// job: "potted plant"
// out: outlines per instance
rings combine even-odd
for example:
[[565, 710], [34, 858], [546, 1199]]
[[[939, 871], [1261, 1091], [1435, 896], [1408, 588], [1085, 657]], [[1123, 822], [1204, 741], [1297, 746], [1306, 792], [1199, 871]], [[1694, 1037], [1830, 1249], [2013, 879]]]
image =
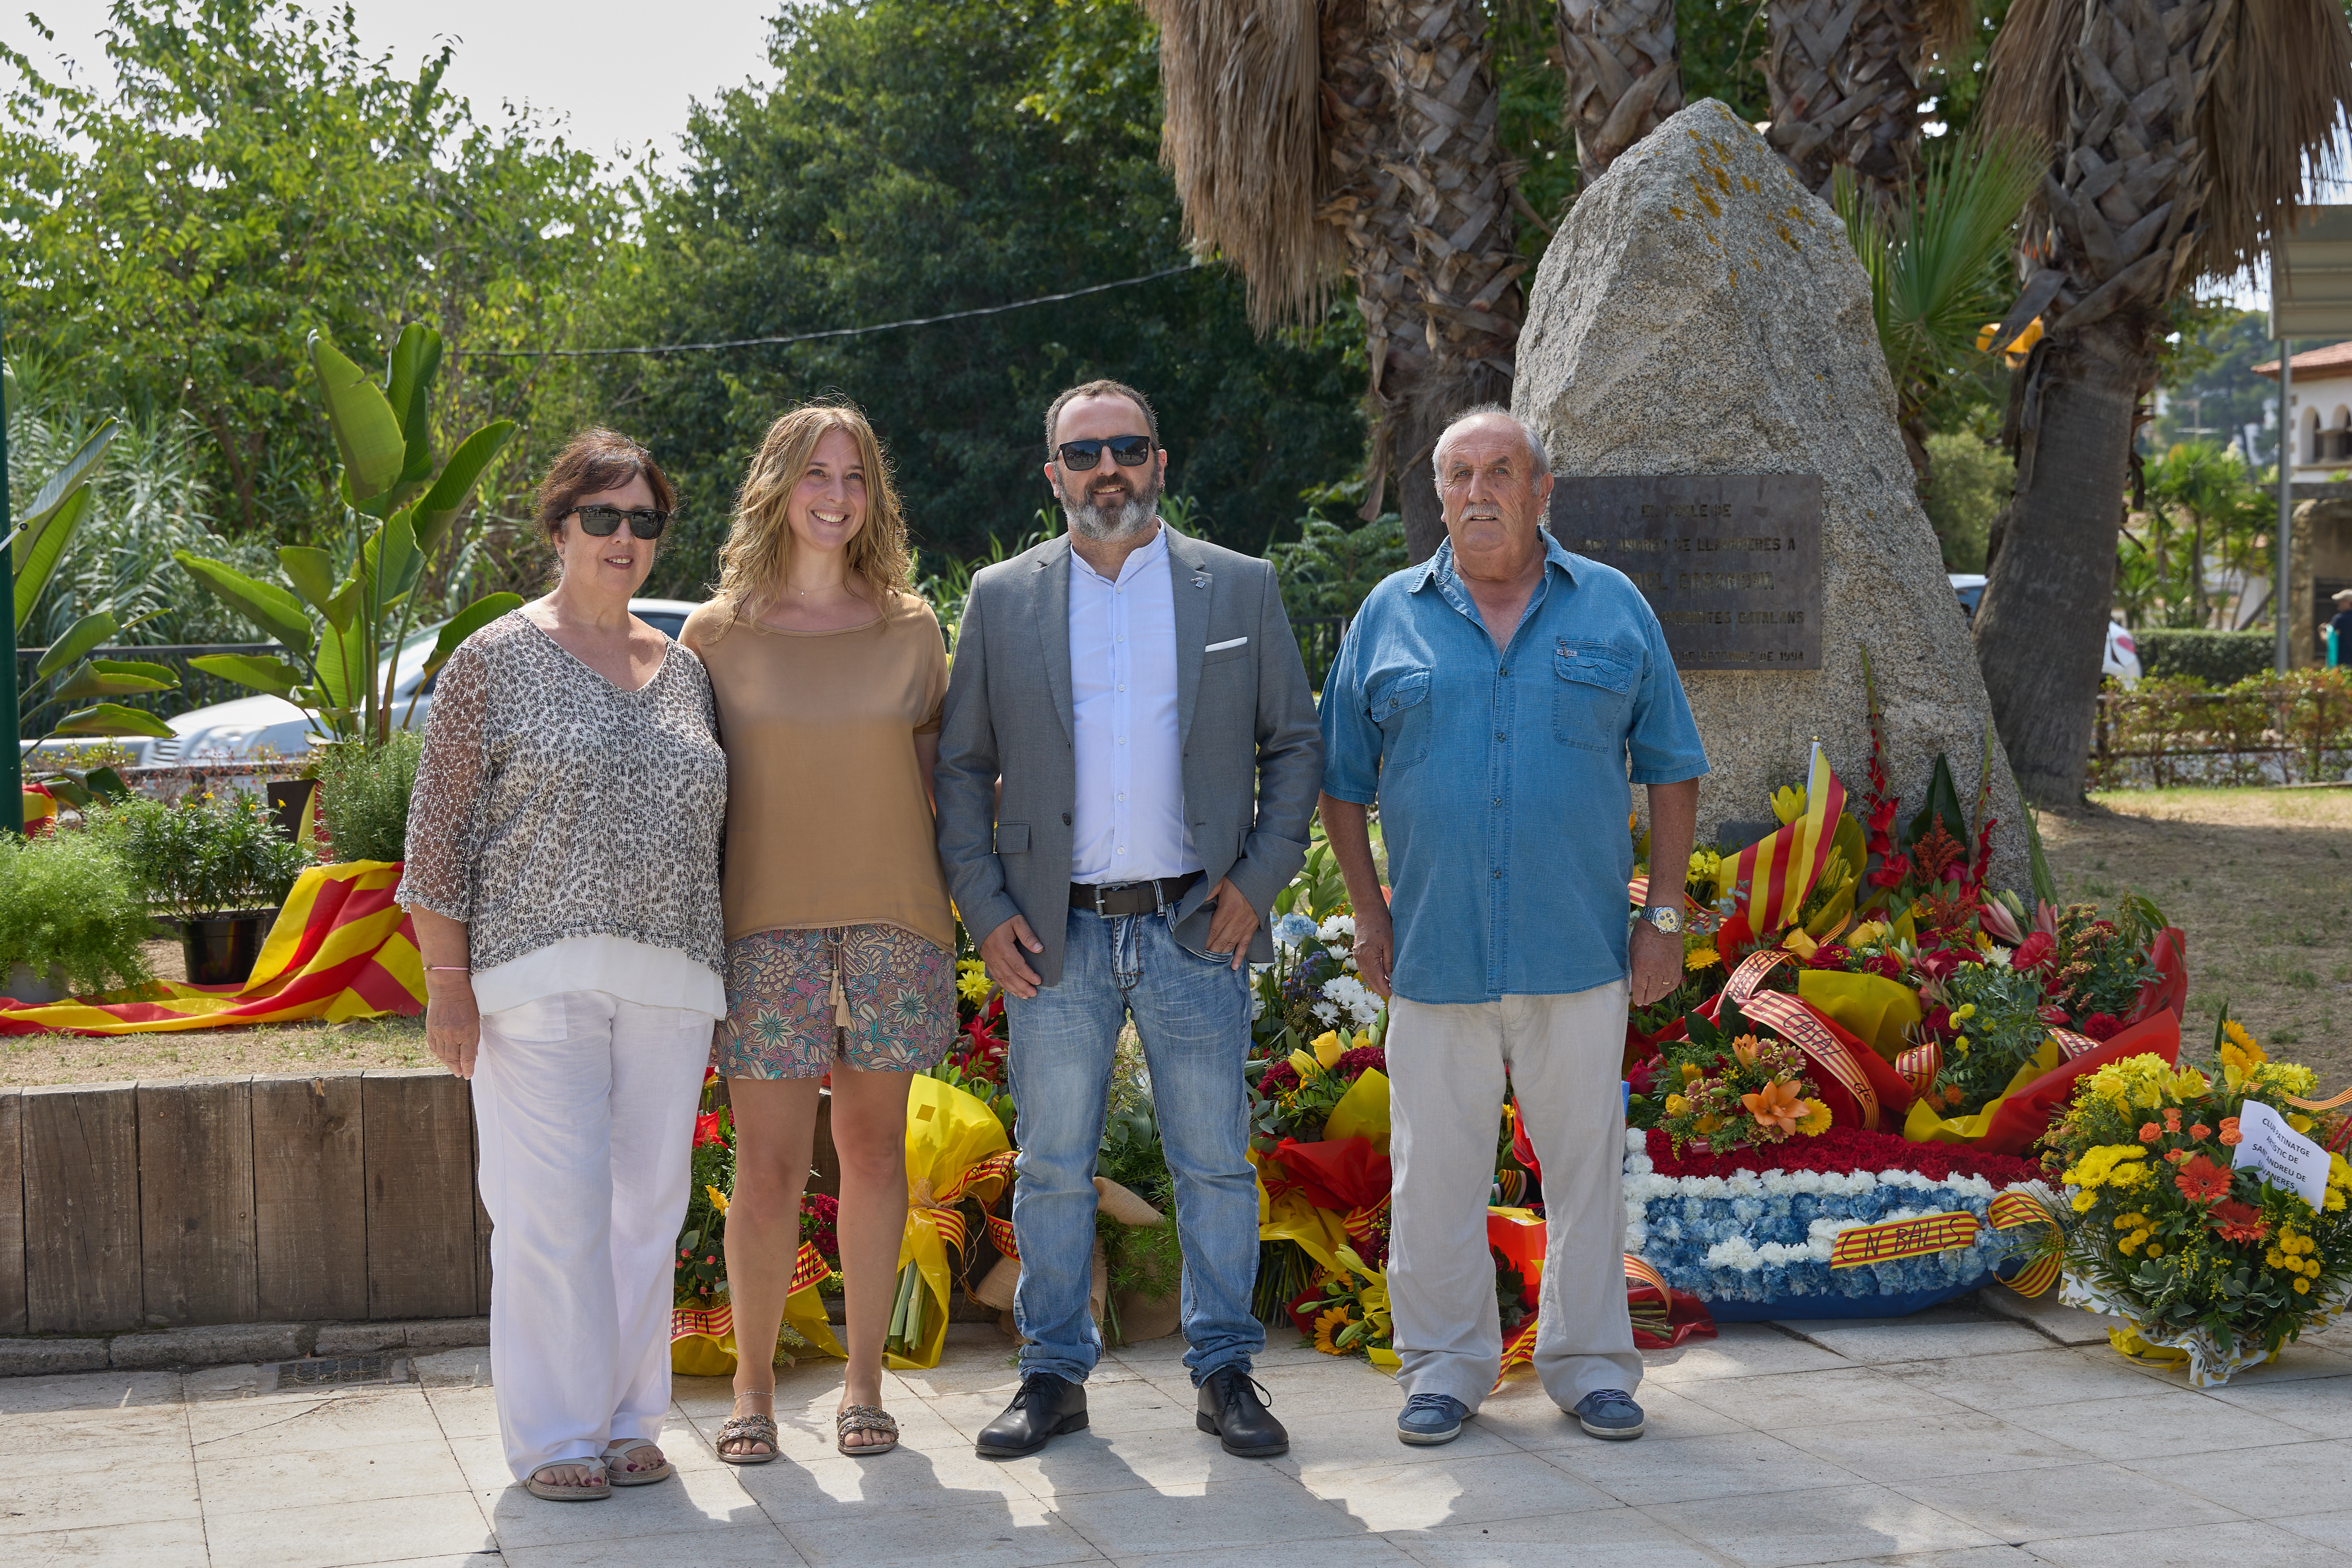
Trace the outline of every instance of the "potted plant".
[[409, 804], [422, 752], [422, 737], [413, 730], [395, 730], [383, 744], [372, 746], [362, 740], [332, 741], [313, 749], [313, 772], [320, 780], [328, 857], [336, 862], [369, 861], [393, 862], [403, 862]]
[[225, 802], [210, 795], [177, 806], [133, 797], [105, 810], [98, 825], [153, 904], [180, 925], [189, 982], [200, 985], [240, 985], [248, 977], [265, 936], [295, 879], [310, 862], [309, 852], [279, 832], [267, 810], [250, 795], [241, 793]]
[[142, 948], [152, 925], [144, 896], [132, 874], [109, 845], [84, 832], [66, 831], [27, 841], [0, 840], [0, 965], [7, 966], [6, 994], [20, 1004], [39, 1005], [146, 982], [151, 977]]

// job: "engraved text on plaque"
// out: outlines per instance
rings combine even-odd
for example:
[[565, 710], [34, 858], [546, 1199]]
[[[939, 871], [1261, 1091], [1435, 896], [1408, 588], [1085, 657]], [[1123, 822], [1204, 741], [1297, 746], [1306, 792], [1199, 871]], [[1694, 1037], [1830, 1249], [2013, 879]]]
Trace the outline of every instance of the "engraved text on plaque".
[[1633, 580], [1657, 614], [1679, 670], [1808, 670], [1821, 667], [1822, 486], [1820, 476], [1805, 475], [1557, 477], [1549, 506], [1549, 528], [1567, 549], [1617, 568]]

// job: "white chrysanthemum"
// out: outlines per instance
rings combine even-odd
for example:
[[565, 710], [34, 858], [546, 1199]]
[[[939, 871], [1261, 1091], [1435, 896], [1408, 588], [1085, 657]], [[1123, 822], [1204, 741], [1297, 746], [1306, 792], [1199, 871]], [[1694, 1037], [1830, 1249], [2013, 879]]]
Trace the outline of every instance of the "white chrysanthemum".
[[1383, 1003], [1359, 979], [1344, 975], [1328, 979], [1322, 988], [1325, 998], [1345, 1009], [1357, 1028], [1369, 1028], [1376, 1021]]
[[1340, 1014], [1339, 1004], [1326, 1000], [1314, 1003], [1309, 1009], [1318, 1020], [1328, 1026], [1336, 1025]]
[[1626, 1152], [1630, 1154], [1641, 1154], [1645, 1152], [1647, 1147], [1647, 1135], [1645, 1131], [1640, 1128], [1627, 1128], [1625, 1135], [1625, 1143]]
[[1342, 913], [1326, 917], [1317, 928], [1317, 936], [1327, 944], [1345, 941], [1352, 943], [1356, 930], [1356, 924], [1353, 915]]

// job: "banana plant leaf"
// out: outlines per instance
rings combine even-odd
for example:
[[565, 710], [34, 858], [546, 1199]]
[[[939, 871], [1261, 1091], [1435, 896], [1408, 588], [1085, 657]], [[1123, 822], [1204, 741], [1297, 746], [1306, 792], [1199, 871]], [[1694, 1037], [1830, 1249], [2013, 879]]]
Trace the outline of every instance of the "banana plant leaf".
[[274, 639], [300, 654], [310, 655], [314, 643], [314, 629], [299, 600], [283, 589], [248, 577], [219, 562], [198, 557], [184, 549], [173, 552], [175, 559], [217, 597]]
[[288, 546], [277, 550], [283, 571], [300, 595], [322, 613], [338, 631], [348, 623], [349, 601], [338, 599], [331, 559], [326, 550], [313, 547]]
[[428, 552], [436, 547], [457, 515], [486, 466], [509, 440], [516, 427], [514, 422], [502, 420], [488, 424], [469, 435], [450, 456], [431, 488], [413, 510], [414, 524], [418, 549]]
[[320, 643], [317, 653], [318, 685], [323, 698], [321, 710], [357, 714], [365, 701], [374, 672], [375, 664], [364, 619], [355, 617], [347, 630], [331, 632]]
[[273, 695], [287, 696], [301, 683], [300, 672], [275, 655], [216, 654], [194, 656], [187, 661], [190, 667]]
[[77, 701], [93, 697], [173, 689], [179, 685], [177, 675], [169, 666], [145, 662], [107, 660], [89, 660], [77, 669], [58, 688], [56, 700]]
[[369, 515], [382, 517], [389, 511], [407, 463], [407, 442], [400, 422], [385, 396], [360, 367], [339, 351], [316, 330], [309, 338], [310, 357], [343, 465], [340, 486], [345, 503]]
[[92, 507], [93, 493], [85, 486], [77, 489], [58, 506], [37, 535], [30, 537], [29, 544], [21, 538], [15, 550], [13, 625], [21, 632], [72, 537]]
[[114, 736], [130, 735], [168, 739], [173, 734], [167, 724], [154, 715], [114, 704], [101, 703], [71, 714], [58, 723], [53, 733], [59, 735]]
[[397, 483], [403, 486], [422, 484], [432, 473], [428, 417], [430, 384], [436, 375], [443, 350], [439, 333], [414, 321], [403, 328], [388, 357], [386, 400], [404, 434], [405, 457]]
[[35, 669], [35, 679], [44, 679], [60, 670], [68, 667], [116, 633], [117, 627], [114, 618], [110, 612], [100, 612], [82, 617], [46, 652]]
[[26, 544], [37, 539], [43, 528], [61, 507], [94, 474], [105, 452], [120, 430], [119, 422], [111, 417], [105, 420], [59, 469], [45, 481], [5, 542], [8, 544]]
[[420, 580], [425, 563], [423, 553], [418, 549], [409, 510], [404, 508], [383, 522], [364, 544], [354, 581], [360, 583], [359, 602], [364, 606], [372, 601], [378, 613], [394, 605], [406, 596]]

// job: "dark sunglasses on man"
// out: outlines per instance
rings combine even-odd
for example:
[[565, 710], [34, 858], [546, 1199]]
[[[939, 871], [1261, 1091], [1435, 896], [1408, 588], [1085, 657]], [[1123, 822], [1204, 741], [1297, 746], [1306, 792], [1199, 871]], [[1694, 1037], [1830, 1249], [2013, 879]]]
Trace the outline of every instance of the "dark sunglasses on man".
[[572, 515], [578, 517], [583, 532], [593, 537], [602, 538], [613, 536], [625, 520], [634, 538], [647, 540], [658, 538], [672, 517], [673, 513], [656, 509], [622, 508], [602, 504], [575, 507]]
[[1097, 467], [1101, 452], [1108, 448], [1119, 466], [1131, 468], [1147, 464], [1155, 447], [1150, 438], [1139, 434], [1108, 438], [1092, 438], [1061, 443], [1056, 450], [1062, 463], [1073, 472], [1087, 472]]

